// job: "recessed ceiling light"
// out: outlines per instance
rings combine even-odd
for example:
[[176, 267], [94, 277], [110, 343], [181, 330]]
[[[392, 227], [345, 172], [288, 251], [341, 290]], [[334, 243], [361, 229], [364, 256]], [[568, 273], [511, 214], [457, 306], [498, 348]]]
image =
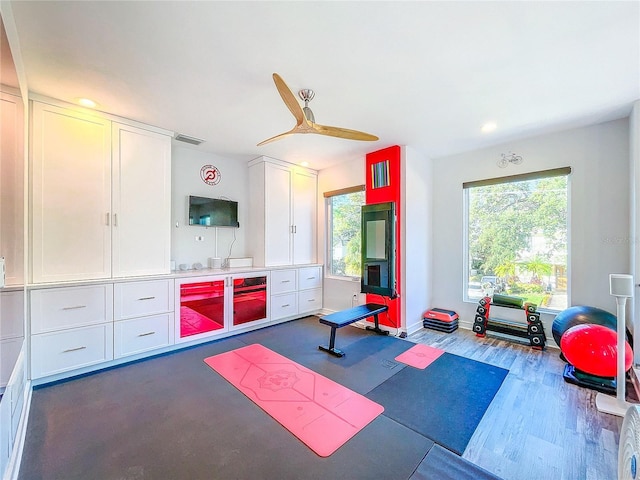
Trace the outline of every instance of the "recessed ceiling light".
[[78, 101], [79, 104], [85, 107], [91, 108], [95, 108], [97, 105], [97, 103], [89, 99], [85, 98], [79, 98]]
[[299, 164], [304, 167], [308, 167], [309, 165], [310, 164], [306, 161], [304, 161]]
[[488, 133], [494, 131], [497, 127], [496, 123], [492, 122], [489, 122], [482, 125], [481, 130], [484, 133]]

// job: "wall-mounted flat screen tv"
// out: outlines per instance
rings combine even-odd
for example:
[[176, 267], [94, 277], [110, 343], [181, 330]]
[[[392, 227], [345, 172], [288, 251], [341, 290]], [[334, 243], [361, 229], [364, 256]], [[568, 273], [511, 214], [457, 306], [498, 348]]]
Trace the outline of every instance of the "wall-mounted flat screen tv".
[[195, 196], [189, 196], [189, 225], [197, 225], [209, 227], [239, 227], [238, 216], [238, 203], [230, 200], [218, 199]]

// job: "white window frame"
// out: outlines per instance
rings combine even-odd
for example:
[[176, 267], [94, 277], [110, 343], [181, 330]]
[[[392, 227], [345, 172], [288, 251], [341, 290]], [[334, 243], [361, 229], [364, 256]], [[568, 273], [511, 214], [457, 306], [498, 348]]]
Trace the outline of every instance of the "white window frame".
[[[469, 257], [469, 200], [468, 193], [470, 188], [486, 185], [531, 180], [539, 178], [547, 178], [555, 176], [566, 176], [567, 180], [567, 261], [566, 266], [567, 290], [567, 307], [571, 305], [571, 207], [571, 167], [562, 167], [553, 169], [510, 176], [467, 182], [463, 183], [463, 189], [462, 193], [463, 201], [463, 255], [464, 263], [462, 283], [462, 292], [463, 302], [468, 303], [477, 303], [477, 299], [471, 299], [468, 297], [469, 279], [471, 275]], [[537, 310], [542, 313], [557, 314], [559, 310], [540, 307]]]
[[359, 281], [362, 276], [348, 275], [337, 275], [332, 272], [333, 257], [332, 244], [333, 233], [332, 229], [333, 225], [332, 197], [354, 193], [361, 191], [364, 192], [366, 186], [362, 185], [357, 185], [359, 186], [349, 187], [323, 193], [325, 200], [325, 230], [326, 234], [325, 249], [325, 256], [326, 260], [325, 265], [325, 278], [347, 281]]

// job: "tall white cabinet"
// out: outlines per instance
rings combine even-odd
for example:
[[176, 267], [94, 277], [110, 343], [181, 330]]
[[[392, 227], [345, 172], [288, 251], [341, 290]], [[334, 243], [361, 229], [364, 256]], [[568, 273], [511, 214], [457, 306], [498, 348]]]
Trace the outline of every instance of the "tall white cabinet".
[[5, 258], [6, 275], [5, 280], [7, 286], [16, 286], [24, 283], [24, 174], [24, 133], [23, 102], [21, 97], [4, 92], [0, 92], [0, 237], [0, 256]]
[[259, 157], [249, 162], [250, 203], [249, 220], [253, 229], [249, 241], [251, 253], [255, 265], [272, 266], [311, 264], [316, 262], [317, 239], [317, 172], [313, 170], [266, 157]]
[[60, 106], [34, 101], [32, 105], [31, 220], [32, 224], [32, 283], [40, 283], [97, 279], [166, 273], [170, 271], [170, 201], [171, 143], [167, 132], [120, 123], [104, 117], [82, 113]]

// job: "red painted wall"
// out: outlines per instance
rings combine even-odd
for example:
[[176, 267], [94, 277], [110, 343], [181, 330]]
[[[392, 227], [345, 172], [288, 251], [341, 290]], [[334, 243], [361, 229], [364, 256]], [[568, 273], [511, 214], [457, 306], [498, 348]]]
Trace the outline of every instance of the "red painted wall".
[[[400, 203], [401, 179], [401, 146], [393, 146], [366, 155], [366, 166], [365, 201], [367, 205], [388, 202], [395, 202], [395, 210], [397, 219], [395, 245], [396, 243], [395, 264], [396, 290], [399, 296], [402, 292], [400, 263], [401, 253], [400, 220], [402, 216]], [[380, 316], [380, 323], [390, 327], [399, 328], [401, 324], [399, 298], [392, 299], [374, 294], [366, 294], [367, 303], [386, 303], [389, 307], [388, 314]], [[372, 165], [387, 160], [389, 161], [389, 186], [373, 189], [372, 182], [373, 178], [372, 171]]]

